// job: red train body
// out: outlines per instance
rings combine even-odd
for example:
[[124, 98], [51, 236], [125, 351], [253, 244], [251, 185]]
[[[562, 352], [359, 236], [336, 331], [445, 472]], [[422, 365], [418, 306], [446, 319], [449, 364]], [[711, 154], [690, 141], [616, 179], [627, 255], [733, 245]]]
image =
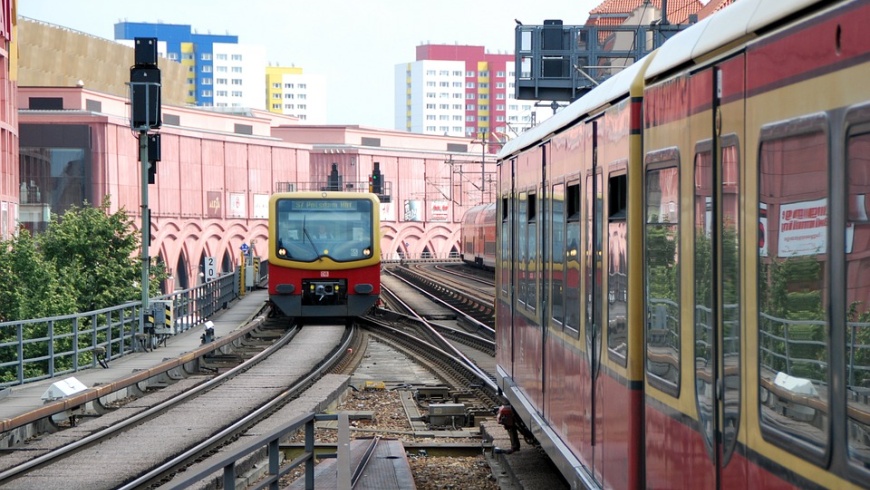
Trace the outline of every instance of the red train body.
[[585, 96], [506, 145], [499, 156], [496, 214], [496, 329], [498, 381], [503, 393], [574, 488], [867, 488], [870, 484], [870, 213], [870, 34], [870, 1], [791, 1], [741, 0], [675, 36], [656, 51], [622, 70]]
[[461, 254], [462, 260], [468, 264], [494, 271], [496, 247], [495, 224], [496, 209], [494, 203], [475, 206], [469, 209], [462, 219], [460, 232]]
[[375, 194], [336, 192], [291, 192], [272, 195], [269, 206], [270, 250], [269, 289], [270, 301], [286, 315], [301, 322], [319, 320], [345, 320], [366, 314], [377, 302], [380, 292], [380, 271], [379, 201]]

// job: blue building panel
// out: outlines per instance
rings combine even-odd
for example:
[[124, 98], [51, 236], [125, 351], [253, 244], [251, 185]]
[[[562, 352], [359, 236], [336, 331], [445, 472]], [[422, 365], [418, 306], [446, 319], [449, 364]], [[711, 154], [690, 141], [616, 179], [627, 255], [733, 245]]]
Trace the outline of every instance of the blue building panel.
[[[238, 36], [230, 35], [197, 34], [193, 32], [190, 25], [174, 24], [162, 24], [131, 22], [120, 22], [115, 24], [115, 40], [132, 40], [139, 37], [153, 37], [166, 43], [167, 54], [175, 53], [178, 61], [181, 61], [181, 43], [192, 43], [194, 47], [194, 63], [195, 97], [197, 105], [213, 105], [213, 85], [202, 85], [203, 66], [213, 66], [213, 47], [214, 43], [238, 44]], [[211, 90], [212, 96], [208, 97], [202, 97], [202, 90]], [[205, 60], [201, 59], [204, 54], [211, 55]], [[213, 73], [207, 73], [207, 78], [213, 78]]]

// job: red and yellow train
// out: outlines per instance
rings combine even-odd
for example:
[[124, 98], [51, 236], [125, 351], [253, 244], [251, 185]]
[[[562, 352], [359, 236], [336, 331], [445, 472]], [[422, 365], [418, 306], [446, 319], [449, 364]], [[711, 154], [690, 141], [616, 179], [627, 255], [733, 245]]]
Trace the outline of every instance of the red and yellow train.
[[574, 488], [867, 488], [870, 484], [870, 85], [870, 1], [789, 1], [741, 0], [684, 31], [535, 128], [508, 143], [499, 155], [496, 269], [498, 382], [506, 397]]
[[348, 320], [365, 314], [377, 303], [380, 292], [380, 237], [379, 200], [375, 194], [342, 192], [288, 192], [271, 195], [269, 206], [269, 230], [270, 242], [269, 291], [270, 301], [283, 313], [299, 322], [312, 321], [316, 319]]

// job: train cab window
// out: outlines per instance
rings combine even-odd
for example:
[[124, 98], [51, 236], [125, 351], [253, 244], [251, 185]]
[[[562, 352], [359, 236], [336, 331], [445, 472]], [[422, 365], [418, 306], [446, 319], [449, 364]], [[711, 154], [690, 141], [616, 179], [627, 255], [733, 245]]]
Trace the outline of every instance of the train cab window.
[[537, 247], [537, 205], [536, 194], [529, 193], [528, 198], [528, 235], [527, 242], [528, 246], [527, 259], [527, 285], [526, 292], [527, 298], [526, 305], [529, 310], [536, 310], [538, 297], [537, 291], [538, 277], [540, 271]]
[[759, 409], [765, 438], [816, 461], [823, 461], [829, 438], [830, 416], [829, 397], [830, 375], [829, 350], [830, 326], [828, 314], [831, 294], [826, 287], [826, 279], [829, 275], [830, 253], [828, 247], [829, 157], [825, 115], [771, 125], [762, 130], [759, 158], [759, 240], [757, 267], [757, 335], [759, 386]]
[[679, 229], [679, 188], [678, 155], [675, 150], [664, 150], [646, 155], [647, 166], [644, 199], [644, 252], [646, 323], [646, 368], [652, 384], [675, 396], [679, 395], [681, 338], [680, 334]]
[[[847, 414], [848, 454], [861, 468], [870, 468], [870, 388], [870, 238], [870, 161], [870, 124], [865, 123], [858, 133], [850, 135], [847, 144], [847, 173], [846, 177], [847, 203], [845, 230], [846, 251], [845, 264], [846, 324], [844, 357], [846, 361]], [[863, 116], [870, 116], [869, 112]]]
[[627, 175], [610, 176], [607, 189], [608, 201], [608, 276], [607, 280], [608, 308], [608, 317], [605, 324], [607, 329], [607, 344], [611, 358], [625, 366], [627, 361], [628, 336], [627, 325], [627, 296], [628, 292], [627, 271], [627, 225], [626, 221], [627, 213]]
[[580, 182], [568, 185], [565, 204], [566, 222], [566, 232], [565, 241], [566, 247], [564, 263], [565, 279], [565, 301], [566, 309], [564, 319], [565, 327], [573, 331], [575, 335], [579, 335], [580, 323], [580, 284], [581, 272], [580, 268], [581, 218], [580, 204], [581, 200]]
[[552, 235], [551, 240], [549, 276], [551, 305], [551, 318], [559, 325], [564, 325], [564, 298], [565, 290], [564, 285], [565, 267], [565, 184], [557, 184], [552, 187], [551, 209], [551, 215], [550, 219]]

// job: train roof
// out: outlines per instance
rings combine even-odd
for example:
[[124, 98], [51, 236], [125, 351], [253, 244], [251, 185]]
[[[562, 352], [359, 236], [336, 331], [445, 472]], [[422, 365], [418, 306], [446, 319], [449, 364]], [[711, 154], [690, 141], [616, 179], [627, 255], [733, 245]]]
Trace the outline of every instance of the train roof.
[[807, 7], [820, 2], [822, 0], [740, 0], [723, 9], [719, 12], [676, 34], [659, 48], [655, 59], [651, 61], [645, 73], [647, 79], [653, 78], [688, 63], [692, 60], [703, 56]]
[[518, 137], [507, 142], [499, 153], [498, 157], [499, 161], [512, 154], [522, 150], [544, 139], [550, 134], [557, 133], [577, 120], [594, 112], [598, 109], [627, 96], [630, 88], [635, 79], [654, 54], [652, 52], [606, 80], [581, 98], [575, 101], [539, 125], [524, 132]]
[[659, 48], [602, 83], [591, 91], [539, 125], [526, 131], [516, 138], [506, 143], [498, 155], [498, 159], [502, 160], [539, 142], [571, 125], [576, 121], [617, 100], [626, 97], [635, 78], [642, 71], [646, 80], [674, 69], [741, 38], [807, 7], [826, 0], [739, 0], [715, 14], [676, 34]]

